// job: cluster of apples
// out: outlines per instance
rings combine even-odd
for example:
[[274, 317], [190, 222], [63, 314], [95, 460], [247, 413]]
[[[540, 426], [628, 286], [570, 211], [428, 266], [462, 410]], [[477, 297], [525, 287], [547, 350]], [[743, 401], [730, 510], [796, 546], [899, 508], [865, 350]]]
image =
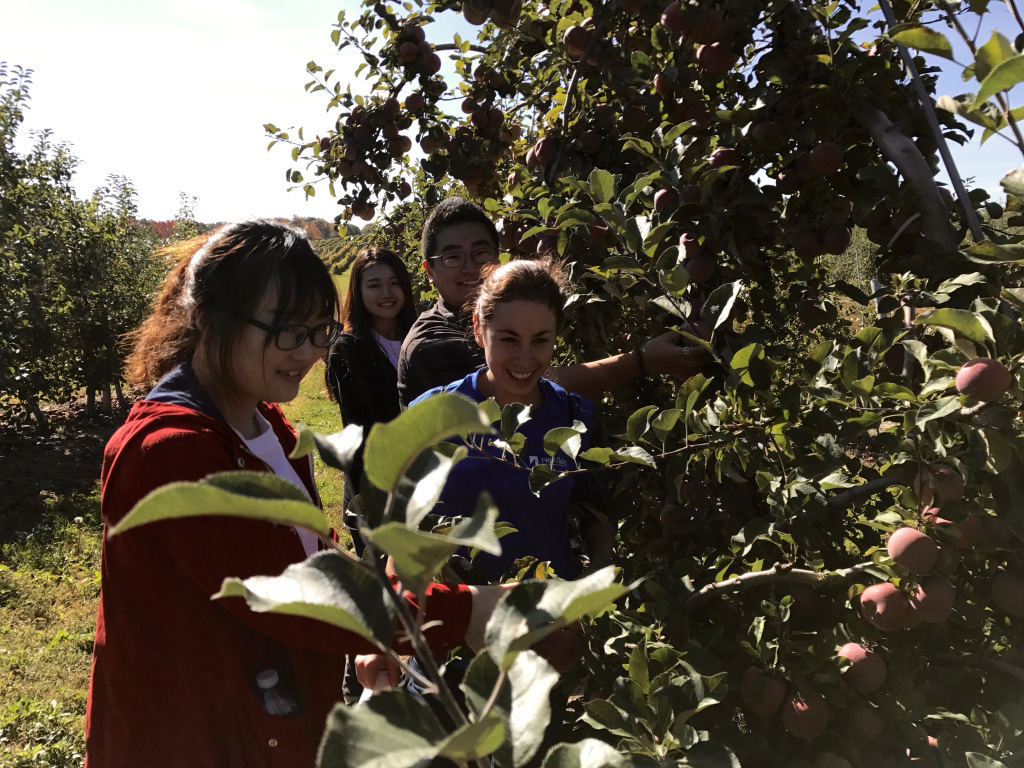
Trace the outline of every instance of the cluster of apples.
[[[739, 686], [740, 698], [747, 711], [763, 720], [778, 718], [786, 731], [801, 740], [810, 741], [823, 734], [832, 718], [831, 706], [826, 698], [818, 692], [791, 690], [784, 678], [750, 665], [743, 674]], [[862, 754], [875, 755], [875, 744], [890, 724], [870, 697], [883, 687], [888, 675], [888, 669], [885, 661], [879, 653], [858, 642], [847, 642], [836, 650], [836, 658], [846, 665], [840, 677], [854, 694], [842, 711], [840, 719], [844, 730], [859, 745], [864, 747]], [[910, 758], [911, 750], [901, 748], [898, 753], [912, 765], [922, 758]], [[935, 751], [939, 745], [935, 737], [927, 736], [928, 751]]]
[[[914, 489], [924, 508], [921, 514], [926, 530], [908, 526], [896, 529], [887, 542], [887, 553], [896, 565], [921, 578], [910, 596], [889, 581], [867, 587], [860, 596], [860, 609], [865, 619], [882, 631], [896, 631], [924, 622], [941, 624], [947, 620], [955, 605], [956, 591], [948, 579], [959, 565], [963, 552], [971, 549], [979, 542], [990, 547], [1005, 545], [1013, 533], [1000, 517], [970, 513], [956, 523], [942, 516], [942, 506], [959, 502], [964, 496], [964, 478], [951, 466], [941, 464], [925, 468], [914, 480]], [[1001, 568], [991, 587], [992, 603], [1010, 616], [1024, 617], [1024, 580]], [[930, 532], [940, 535], [937, 540]]]
[[481, 26], [489, 20], [498, 27], [504, 29], [508, 29], [518, 26], [522, 11], [522, 0], [464, 0], [462, 7], [462, 12], [466, 21], [475, 26]]
[[442, 62], [430, 43], [426, 41], [423, 27], [418, 24], [408, 24], [402, 28], [394, 43], [394, 53], [405, 68], [407, 77], [411, 75], [419, 75], [423, 77], [429, 77], [440, 72]]
[[[354, 107], [341, 125], [341, 130], [333, 137], [324, 137], [319, 140], [319, 150], [330, 176], [361, 187], [357, 199], [351, 206], [353, 215], [368, 220], [374, 216], [375, 210], [371, 201], [371, 187], [385, 184], [382, 169], [389, 168], [393, 161], [409, 152], [412, 147], [412, 140], [401, 132], [412, 125], [411, 117], [402, 114], [401, 106], [397, 98], [389, 97], [372, 105]], [[407, 181], [395, 178], [387, 183], [387, 188], [402, 199], [411, 193], [411, 187]]]
[[[745, 708], [762, 719], [779, 716], [786, 731], [803, 740], [811, 740], [823, 733], [831, 718], [831, 709], [824, 696], [816, 692], [789, 691], [784, 680], [751, 665], [743, 674], [740, 684], [740, 696]], [[866, 697], [879, 689], [886, 680], [887, 668], [883, 659], [875, 652], [858, 643], [850, 642], [838, 649], [837, 657], [850, 662], [841, 677], [849, 686], [862, 695], [844, 710], [843, 726], [855, 737], [870, 740], [880, 735], [886, 723]]]

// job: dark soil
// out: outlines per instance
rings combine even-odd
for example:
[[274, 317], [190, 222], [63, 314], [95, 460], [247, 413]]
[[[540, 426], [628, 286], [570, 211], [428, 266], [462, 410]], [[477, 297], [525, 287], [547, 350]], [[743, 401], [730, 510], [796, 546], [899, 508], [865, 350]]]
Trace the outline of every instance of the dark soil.
[[0, 546], [33, 530], [40, 522], [48, 501], [74, 494], [90, 494], [98, 488], [104, 444], [124, 420], [124, 414], [115, 408], [112, 414], [99, 413], [87, 415], [84, 401], [45, 408], [50, 428], [48, 436], [41, 435], [33, 425], [22, 426], [0, 423]]

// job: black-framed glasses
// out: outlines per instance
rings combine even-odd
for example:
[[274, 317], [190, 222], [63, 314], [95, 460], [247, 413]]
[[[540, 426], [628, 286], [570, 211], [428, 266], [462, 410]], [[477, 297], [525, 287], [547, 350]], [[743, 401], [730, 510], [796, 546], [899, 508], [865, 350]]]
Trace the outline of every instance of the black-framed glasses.
[[474, 249], [468, 253], [459, 251], [442, 253], [433, 257], [433, 261], [440, 261], [443, 266], [450, 268], [460, 268], [466, 263], [467, 255], [474, 263], [482, 265], [496, 260], [498, 254], [495, 248], [489, 246]]
[[240, 316], [243, 320], [273, 336], [277, 348], [283, 351], [289, 351], [299, 348], [308, 338], [314, 347], [327, 348], [338, 338], [342, 331], [342, 326], [339, 322], [331, 320], [313, 327], [295, 323], [284, 324], [277, 326], [273, 326], [248, 317]]

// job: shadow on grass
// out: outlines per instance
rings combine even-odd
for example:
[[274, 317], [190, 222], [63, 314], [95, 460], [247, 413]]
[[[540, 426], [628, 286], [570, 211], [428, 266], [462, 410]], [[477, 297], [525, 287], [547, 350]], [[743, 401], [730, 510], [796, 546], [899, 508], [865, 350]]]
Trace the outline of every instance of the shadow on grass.
[[74, 538], [75, 526], [98, 531], [101, 526], [98, 491], [103, 446], [123, 420], [122, 416], [85, 416], [83, 408], [72, 406], [50, 411], [52, 430], [49, 436], [41, 436], [30, 430], [16, 431], [7, 427], [0, 431], [0, 563], [13, 567], [17, 551], [30, 558], [33, 550], [45, 551], [58, 539]]

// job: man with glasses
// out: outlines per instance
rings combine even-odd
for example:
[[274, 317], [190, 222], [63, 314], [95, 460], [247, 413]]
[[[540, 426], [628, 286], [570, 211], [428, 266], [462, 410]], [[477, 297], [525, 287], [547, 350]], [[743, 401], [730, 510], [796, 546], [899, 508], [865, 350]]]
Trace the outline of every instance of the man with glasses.
[[[423, 267], [439, 295], [438, 302], [419, 316], [403, 343], [398, 366], [398, 388], [403, 408], [424, 392], [462, 378], [484, 364], [483, 350], [473, 341], [468, 331], [469, 316], [464, 316], [463, 307], [477, 293], [482, 266], [498, 262], [498, 234], [495, 226], [481, 207], [462, 198], [453, 197], [445, 200], [433, 210], [425, 223], [421, 240]], [[670, 374], [684, 378], [697, 372], [702, 362], [699, 354], [703, 348], [685, 346], [677, 333], [667, 332], [630, 351], [592, 362], [553, 368], [546, 375], [568, 390], [596, 399], [607, 390], [645, 373]]]

